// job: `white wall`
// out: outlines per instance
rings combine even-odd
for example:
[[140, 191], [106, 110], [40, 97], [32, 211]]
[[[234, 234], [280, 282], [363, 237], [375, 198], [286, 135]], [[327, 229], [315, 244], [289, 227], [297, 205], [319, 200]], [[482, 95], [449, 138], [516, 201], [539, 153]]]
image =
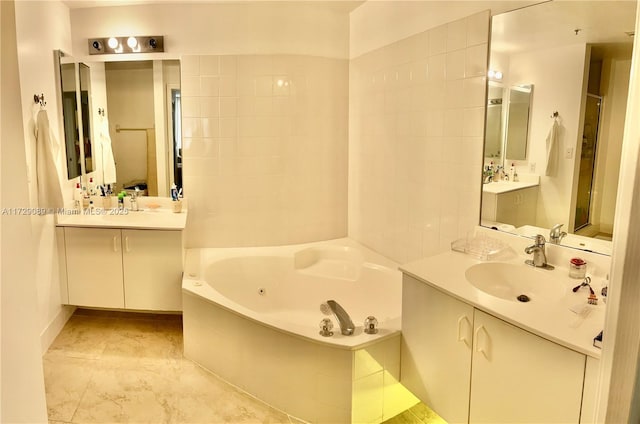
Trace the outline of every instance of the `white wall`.
[[348, 54], [349, 25], [348, 16], [340, 7], [326, 7], [330, 2], [247, 2], [219, 4], [165, 4], [77, 9], [71, 11], [72, 25], [73, 51], [76, 56], [88, 54], [87, 38], [94, 37], [129, 35], [165, 35], [165, 51], [183, 54], [312, 54], [320, 56], [346, 58]]
[[[578, 138], [582, 134], [580, 117], [585, 65], [589, 59], [585, 43], [556, 47], [511, 55], [508, 68], [505, 72], [509, 84], [518, 84], [529, 83], [534, 85], [530, 124], [527, 161], [515, 161], [519, 174], [536, 174], [541, 175], [535, 226], [549, 228], [555, 224], [562, 223], [568, 228], [574, 228], [570, 225], [574, 169], [579, 155]], [[546, 153], [546, 139], [553, 122], [551, 115], [554, 111], [559, 111], [560, 121], [557, 174], [545, 177]], [[572, 158], [565, 158], [565, 148], [573, 148]], [[530, 166], [536, 166], [533, 171]]]
[[[381, 1], [371, 0], [366, 2], [353, 11], [350, 16], [350, 57], [354, 58], [373, 50], [427, 30], [485, 10], [491, 10], [492, 15], [541, 2], [535, 1], [510, 0], [504, 1], [446, 1], [429, 0], [425, 1]], [[399, 23], [391, 26], [390, 23]]]
[[[467, 234], [479, 221], [487, 56], [490, 14], [486, 11], [438, 26], [372, 51], [350, 61], [349, 131], [349, 236], [400, 263], [431, 255], [449, 249], [451, 241]], [[352, 19], [352, 34], [363, 32], [360, 19]]]
[[[64, 195], [70, 199], [73, 184], [67, 180], [61, 114], [57, 104], [58, 81], [54, 64], [54, 50], [59, 49], [69, 52], [71, 48], [70, 20], [67, 6], [57, 1], [18, 1], [16, 5], [16, 26], [22, 109], [22, 124], [24, 132], [26, 147], [30, 202], [22, 207], [36, 206], [35, 165], [35, 142], [33, 113], [39, 109], [33, 102], [33, 95], [43, 93], [47, 102], [46, 110], [48, 114], [50, 127], [56, 137], [59, 148], [57, 167]], [[39, 327], [42, 333], [42, 349], [45, 350], [69, 317], [72, 310], [61, 306], [59, 285], [58, 258], [56, 245], [54, 215], [31, 217], [33, 237], [33, 246], [35, 254], [31, 262], [31, 268], [35, 270], [38, 299]]]
[[[38, 314], [37, 290], [34, 270], [35, 252], [33, 247], [31, 223], [27, 215], [7, 215], [3, 213], [1, 219], [1, 298], [1, 386], [0, 421], [7, 423], [47, 423], [47, 413], [45, 401], [43, 371], [40, 353], [40, 321]], [[2, 56], [0, 63], [0, 85], [1, 89], [0, 118], [2, 125], [0, 131], [0, 147], [1, 191], [0, 204], [2, 208], [27, 207], [29, 202], [24, 137], [22, 125], [15, 125], [23, 120], [18, 106], [24, 97], [21, 93], [17, 62], [18, 61], [14, 1], [1, 1], [0, 6], [0, 49]]]

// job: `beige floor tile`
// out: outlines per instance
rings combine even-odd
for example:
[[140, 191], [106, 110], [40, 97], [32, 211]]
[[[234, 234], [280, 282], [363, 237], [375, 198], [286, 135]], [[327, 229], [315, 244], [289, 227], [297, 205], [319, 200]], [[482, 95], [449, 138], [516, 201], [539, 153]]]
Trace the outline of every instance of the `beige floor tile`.
[[72, 317], [44, 357], [45, 377], [49, 418], [53, 422], [80, 424], [99, 423], [201, 423], [205, 424], [226, 423], [238, 424], [253, 423], [299, 423], [283, 413], [248, 395], [183, 357], [182, 323], [179, 316], [134, 315], [101, 313], [81, 311]]
[[45, 380], [45, 390], [48, 413], [49, 420], [65, 422], [70, 422], [78, 406], [90, 380], [97, 361], [90, 359], [68, 357], [57, 352], [46, 353], [43, 359], [43, 364]]
[[186, 424], [210, 423], [289, 423], [288, 416], [249, 396], [207, 371], [186, 359], [182, 368], [180, 379], [179, 411], [178, 422]]
[[175, 385], [178, 376], [175, 371], [168, 371], [161, 368], [156, 370], [138, 369], [121, 369], [106, 367], [100, 367], [93, 372], [91, 380], [74, 416], [72, 422], [78, 423], [173, 423], [177, 414], [177, 393]]
[[64, 352], [65, 355], [79, 358], [98, 359], [102, 354], [110, 337], [113, 333], [116, 320], [112, 318], [104, 317], [97, 317], [73, 315], [67, 323], [62, 331], [54, 341], [49, 349], [49, 352]]

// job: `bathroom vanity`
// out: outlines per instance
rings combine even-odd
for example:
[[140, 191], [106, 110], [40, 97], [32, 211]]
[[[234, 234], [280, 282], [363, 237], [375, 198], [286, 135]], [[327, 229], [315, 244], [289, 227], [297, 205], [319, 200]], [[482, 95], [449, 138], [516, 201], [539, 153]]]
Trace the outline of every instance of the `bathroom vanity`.
[[[510, 260], [496, 263], [484, 262], [459, 252], [447, 252], [439, 255], [403, 265], [403, 308], [402, 383], [447, 421], [457, 423], [538, 422], [586, 423], [594, 420], [600, 351], [592, 345], [593, 338], [603, 329], [605, 307], [601, 298], [597, 306], [589, 306], [588, 314], [579, 314], [572, 311], [578, 305], [586, 306], [587, 288], [572, 292], [577, 280], [569, 278], [567, 268], [559, 267], [552, 271], [540, 270], [523, 264], [524, 256], [516, 255]], [[573, 252], [554, 246], [547, 248], [549, 257], [560, 265]], [[530, 294], [530, 301], [522, 304], [512, 295], [503, 281], [511, 281], [516, 288], [513, 294], [521, 290]], [[607, 268], [593, 264], [593, 281], [598, 280], [597, 273]], [[478, 276], [489, 279], [487, 283], [475, 280]], [[529, 285], [529, 289], [520, 289], [519, 284]]]
[[[140, 211], [130, 211], [126, 214], [116, 210], [98, 210], [91, 214], [57, 215], [57, 233], [61, 275], [61, 290], [63, 303], [76, 306], [152, 311], [181, 311], [181, 282], [183, 266], [183, 232], [188, 214], [185, 208], [179, 214], [172, 211], [170, 203], [140, 197]], [[149, 208], [149, 204], [160, 207]]]
[[482, 199], [482, 219], [488, 221], [509, 224], [518, 227], [535, 221], [536, 217], [538, 190], [539, 184], [537, 180], [529, 180], [531, 181], [516, 182], [502, 181], [483, 184]]

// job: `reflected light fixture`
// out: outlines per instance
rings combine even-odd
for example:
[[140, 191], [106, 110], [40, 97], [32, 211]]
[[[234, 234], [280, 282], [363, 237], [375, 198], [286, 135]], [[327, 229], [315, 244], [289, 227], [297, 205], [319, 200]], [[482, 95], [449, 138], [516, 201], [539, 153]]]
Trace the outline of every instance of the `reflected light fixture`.
[[145, 53], [160, 52], [164, 52], [164, 36], [115, 36], [113, 37], [98, 37], [88, 39], [89, 55], [105, 54]]
[[490, 79], [497, 80], [502, 80], [503, 78], [503, 73], [500, 71], [489, 69], [487, 73], [487, 75]]

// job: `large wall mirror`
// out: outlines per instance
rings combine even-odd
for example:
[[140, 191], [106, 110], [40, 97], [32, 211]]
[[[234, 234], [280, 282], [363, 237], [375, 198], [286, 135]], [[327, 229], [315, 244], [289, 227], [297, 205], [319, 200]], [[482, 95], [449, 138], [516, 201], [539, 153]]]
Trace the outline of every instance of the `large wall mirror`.
[[[83, 110], [87, 111], [87, 119], [72, 121], [73, 115], [63, 107], [65, 126], [65, 138], [69, 147], [74, 130], [67, 131], [67, 121], [86, 134], [87, 142], [83, 149], [76, 149], [76, 157], [68, 147], [67, 160], [74, 172], [69, 171], [69, 179], [85, 174], [92, 177], [96, 184], [112, 184], [113, 191], [140, 189], [143, 194], [154, 196], [168, 196], [172, 185], [182, 186], [182, 160], [180, 90], [180, 65], [178, 60], [133, 61], [125, 60], [112, 62], [86, 61], [77, 65], [72, 58], [66, 57], [61, 63], [61, 75], [65, 74], [71, 65], [79, 69], [78, 87], [91, 86], [86, 96], [77, 96]], [[109, 162], [109, 155], [105, 154], [107, 144], [114, 158]], [[74, 164], [84, 161], [85, 169]], [[66, 91], [63, 77], [62, 92]]]
[[[551, 1], [493, 16], [492, 27], [486, 122], [482, 217], [481, 224], [528, 237], [540, 233], [549, 239], [550, 229], [559, 224], [567, 235], [559, 242], [564, 245], [610, 254], [626, 105], [629, 81], [636, 11], [636, 1], [561, 2]], [[499, 165], [508, 177], [495, 184], [497, 178], [486, 178], [488, 166], [493, 168], [491, 176]], [[514, 182], [511, 169], [518, 175]]]

